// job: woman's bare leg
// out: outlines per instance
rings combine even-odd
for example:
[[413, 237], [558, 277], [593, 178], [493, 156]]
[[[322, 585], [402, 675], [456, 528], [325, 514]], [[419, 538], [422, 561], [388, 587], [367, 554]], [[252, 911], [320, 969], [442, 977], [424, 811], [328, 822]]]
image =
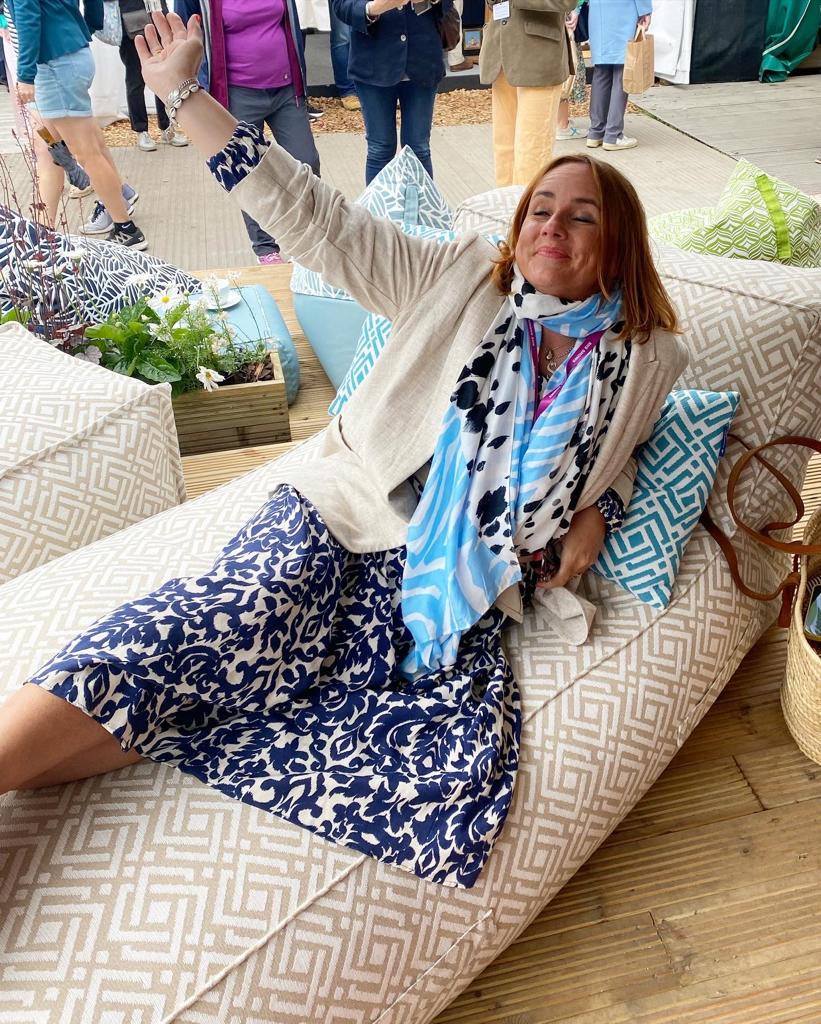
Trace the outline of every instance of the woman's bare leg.
[[64, 186], [64, 172], [62, 168], [56, 165], [52, 159], [46, 143], [35, 129], [43, 124], [38, 118], [32, 126], [32, 134], [31, 139], [36, 161], [40, 199], [44, 207], [46, 226], [51, 228], [55, 226], [58, 207]]
[[25, 684], [9, 698], [0, 710], [0, 792], [72, 781], [133, 764], [140, 757], [134, 752], [123, 752], [117, 740], [92, 718], [68, 702], [33, 684]]
[[101, 131], [94, 119], [89, 117], [69, 117], [49, 120], [55, 128], [89, 176], [99, 199], [104, 205], [115, 222], [123, 223], [130, 219], [122, 193], [122, 180], [109, 153]]

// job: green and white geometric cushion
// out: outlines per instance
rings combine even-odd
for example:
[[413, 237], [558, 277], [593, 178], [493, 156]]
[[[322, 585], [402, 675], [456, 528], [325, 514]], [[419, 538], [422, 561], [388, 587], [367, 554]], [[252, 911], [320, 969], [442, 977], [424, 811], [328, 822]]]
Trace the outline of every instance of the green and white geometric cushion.
[[740, 159], [716, 207], [682, 210], [652, 218], [649, 222], [650, 233], [657, 241], [690, 251], [739, 259], [768, 261], [808, 268], [821, 268], [821, 207], [816, 200], [788, 184], [766, 174], [746, 160]]

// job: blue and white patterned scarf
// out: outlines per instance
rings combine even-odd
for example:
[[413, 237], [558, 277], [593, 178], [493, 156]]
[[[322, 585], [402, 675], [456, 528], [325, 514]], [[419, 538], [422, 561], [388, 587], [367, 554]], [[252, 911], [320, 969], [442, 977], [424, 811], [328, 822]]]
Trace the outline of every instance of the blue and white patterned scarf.
[[[476, 622], [507, 587], [522, 580], [518, 554], [541, 550], [548, 541], [564, 535], [613, 415], [626, 375], [631, 343], [615, 340], [621, 330], [621, 293], [573, 302], [538, 293], [516, 269], [510, 296], [461, 373], [446, 412], [422, 495], [409, 527], [402, 593], [402, 615], [416, 645], [401, 667], [408, 674], [454, 665], [461, 634]], [[534, 363], [527, 320], [577, 340], [568, 358], [541, 387], [537, 402], [538, 367]], [[596, 343], [588, 336], [601, 334]]]

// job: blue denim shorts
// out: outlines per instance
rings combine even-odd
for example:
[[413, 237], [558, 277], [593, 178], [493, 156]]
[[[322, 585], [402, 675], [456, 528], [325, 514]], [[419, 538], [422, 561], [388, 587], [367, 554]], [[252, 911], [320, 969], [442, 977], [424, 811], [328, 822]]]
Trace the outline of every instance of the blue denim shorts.
[[38, 65], [35, 78], [35, 103], [41, 117], [48, 119], [71, 117], [92, 117], [92, 106], [89, 92], [95, 73], [94, 61], [89, 45], [81, 49]]

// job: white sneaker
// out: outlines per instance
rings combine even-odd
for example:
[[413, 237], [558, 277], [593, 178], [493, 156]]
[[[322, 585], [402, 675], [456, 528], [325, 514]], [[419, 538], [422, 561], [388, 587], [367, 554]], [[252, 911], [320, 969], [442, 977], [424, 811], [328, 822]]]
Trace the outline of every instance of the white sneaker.
[[575, 125], [574, 121], [570, 119], [566, 128], [557, 126], [555, 137], [556, 141], [564, 141], [583, 138], [586, 133]]
[[592, 138], [588, 136], [586, 140], [586, 144], [587, 148], [597, 148], [603, 145], [603, 140], [600, 138]]
[[615, 151], [635, 148], [639, 144], [636, 138], [624, 136], [620, 136], [614, 143], [604, 142], [603, 145], [604, 150], [611, 151]]
[[156, 151], [157, 147], [156, 143], [148, 132], [147, 131], [139, 133], [137, 145], [140, 150], [147, 152]]
[[80, 199], [92, 194], [94, 190], [93, 186], [90, 183], [82, 189], [75, 185], [71, 185], [69, 189], [69, 197], [73, 199]]
[[189, 145], [189, 141], [186, 135], [179, 130], [170, 126], [161, 132], [161, 138], [163, 143], [178, 147], [184, 147]]

